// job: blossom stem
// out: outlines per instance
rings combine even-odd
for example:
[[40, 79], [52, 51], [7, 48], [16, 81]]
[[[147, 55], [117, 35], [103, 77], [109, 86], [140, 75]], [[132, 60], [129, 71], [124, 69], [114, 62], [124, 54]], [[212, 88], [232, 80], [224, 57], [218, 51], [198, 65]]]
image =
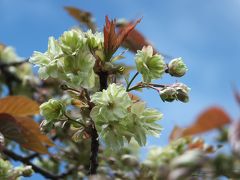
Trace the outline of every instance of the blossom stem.
[[86, 125], [80, 122], [75, 120], [70, 117], [65, 113], [64, 114], [64, 115], [70, 122], [79, 124], [80, 125], [84, 127], [85, 129], [86, 127]]
[[128, 93], [129, 92], [133, 90], [144, 88], [149, 88], [153, 89], [157, 91], [159, 91], [158, 87], [159, 88], [163, 88], [167, 86], [165, 85], [157, 84], [147, 83], [141, 82], [136, 85], [128, 89]]
[[136, 72], [135, 74], [130, 81], [127, 86], [126, 91], [129, 91], [129, 89], [132, 83], [137, 76], [138, 76], [139, 72]]

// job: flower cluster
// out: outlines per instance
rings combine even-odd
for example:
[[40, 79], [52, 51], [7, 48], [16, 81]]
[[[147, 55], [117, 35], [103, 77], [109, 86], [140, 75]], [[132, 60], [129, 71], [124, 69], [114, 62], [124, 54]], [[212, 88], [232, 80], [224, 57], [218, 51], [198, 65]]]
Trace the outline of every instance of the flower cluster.
[[[112, 56], [128, 33], [117, 37], [115, 33], [115, 21], [110, 22], [107, 18], [107, 24], [104, 30], [104, 36], [100, 33], [92, 33], [92, 31], [83, 32], [77, 29], [64, 32], [62, 36], [57, 40], [52, 37], [49, 38], [48, 49], [45, 53], [35, 52], [30, 59], [31, 62], [39, 66], [39, 74], [41, 78], [46, 79], [49, 77], [59, 80], [64, 80], [66, 84], [62, 86], [62, 90], [69, 91], [74, 91], [75, 95], [69, 95], [74, 99], [70, 104], [78, 108], [79, 116], [73, 117], [75, 113], [66, 113], [66, 105], [63, 101], [52, 99], [40, 106], [40, 113], [47, 119], [42, 122], [41, 127], [50, 127], [58, 121], [64, 125], [67, 120], [74, 128], [73, 139], [78, 140], [84, 136], [92, 138], [99, 134], [106, 144], [113, 149], [117, 149], [123, 146], [125, 142], [130, 142], [133, 138], [141, 146], [145, 145], [147, 135], [159, 136], [161, 130], [161, 126], [155, 122], [161, 119], [163, 115], [155, 109], [147, 108], [144, 102], [139, 101], [135, 101], [130, 97], [129, 92], [140, 88], [150, 88], [158, 91], [163, 101], [169, 101], [178, 100], [183, 102], [187, 102], [189, 89], [186, 85], [179, 83], [169, 86], [150, 83], [154, 80], [162, 77], [164, 73], [168, 73], [173, 76], [178, 77], [183, 76], [187, 69], [181, 58], [174, 59], [168, 64], [164, 63], [164, 58], [159, 54], [155, 53], [151, 46], [143, 47], [142, 50], [138, 50], [135, 56], [135, 60], [137, 71], [131, 80], [126, 80], [126, 88], [122, 85], [118, 85], [119, 75], [115, 61], [124, 57], [121, 55], [113, 57]], [[141, 74], [143, 81], [131, 86], [138, 74]], [[135, 27], [136, 23], [128, 26], [130, 27], [125, 33]], [[99, 92], [95, 91], [98, 88]]]
[[95, 85], [95, 81], [97, 77], [93, 69], [95, 63], [95, 59], [90, 50], [93, 48], [101, 48], [103, 39], [102, 34], [98, 33], [94, 34], [90, 31], [85, 33], [76, 29], [64, 32], [62, 36], [57, 41], [52, 37], [49, 38], [48, 46], [48, 50], [44, 53], [38, 52], [34, 52], [33, 56], [32, 56], [29, 61], [39, 66], [39, 75], [42, 79], [46, 79], [50, 77], [63, 80], [68, 84], [74, 87], [78, 87], [91, 88]]
[[164, 72], [168, 72], [171, 76], [178, 77], [184, 76], [187, 70], [188, 70], [186, 65], [184, 63], [182, 58], [176, 58], [171, 60], [168, 65], [166, 64], [165, 64], [163, 56], [162, 56], [158, 54], [153, 54], [153, 50], [152, 46], [145, 46], [141, 49], [143, 50], [138, 50], [136, 55], [135, 57], [135, 61], [138, 72], [142, 74], [143, 80], [143, 82], [149, 83], [153, 80], [156, 79], [161, 78], [164, 73]]
[[133, 138], [142, 146], [146, 144], [146, 134], [159, 135], [161, 128], [156, 122], [158, 120], [162, 118], [162, 114], [155, 109], [145, 108], [145, 104], [142, 102], [133, 103], [125, 89], [122, 85], [118, 85], [114, 84], [109, 85], [108, 89], [101, 92], [97, 92], [91, 97], [92, 101], [95, 105], [91, 112], [91, 118], [95, 121], [97, 128], [100, 133], [101, 137], [105, 140], [106, 144], [114, 148], [118, 148], [123, 146], [125, 140], [129, 141]]

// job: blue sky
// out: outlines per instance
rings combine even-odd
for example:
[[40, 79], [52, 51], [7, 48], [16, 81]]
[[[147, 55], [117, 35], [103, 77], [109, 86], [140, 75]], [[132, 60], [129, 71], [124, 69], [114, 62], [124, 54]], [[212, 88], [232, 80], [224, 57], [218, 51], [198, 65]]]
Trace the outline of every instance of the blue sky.
[[[240, 59], [240, 38], [239, 34], [240, 30], [240, 1], [236, 0], [203, 0], [199, 1], [185, 0], [152, 1], [146, 0], [123, 0], [119, 1], [109, 0], [96, 1], [90, 0], [22, 0], [0, 0], [0, 42], [15, 47], [19, 55], [25, 57], [29, 57], [34, 50], [45, 51], [47, 47], [48, 36], [52, 36], [59, 37], [64, 31], [77, 24], [63, 9], [65, 5], [78, 7], [92, 12], [95, 16], [99, 26], [99, 30], [102, 30], [105, 14], [112, 18], [125, 18], [129, 20], [144, 16], [142, 20], [137, 27], [154, 45], [159, 51], [174, 57], [183, 57], [189, 69], [187, 75], [178, 80], [187, 84], [191, 87], [190, 102], [186, 104], [177, 102], [173, 103], [164, 103], [160, 101], [157, 94], [148, 91], [141, 97], [147, 101], [149, 106], [157, 108], [164, 113], [164, 118], [161, 122], [164, 130], [160, 138], [150, 138], [149, 145], [163, 145], [167, 144], [167, 138], [174, 124], [178, 124], [182, 126], [186, 125], [192, 122], [200, 111], [212, 105], [219, 105], [225, 108], [230, 115], [236, 120], [239, 116], [239, 110], [232, 94], [232, 84], [235, 83], [240, 89], [239, 75]], [[179, 79], [166, 76], [159, 82], [172, 83]]]

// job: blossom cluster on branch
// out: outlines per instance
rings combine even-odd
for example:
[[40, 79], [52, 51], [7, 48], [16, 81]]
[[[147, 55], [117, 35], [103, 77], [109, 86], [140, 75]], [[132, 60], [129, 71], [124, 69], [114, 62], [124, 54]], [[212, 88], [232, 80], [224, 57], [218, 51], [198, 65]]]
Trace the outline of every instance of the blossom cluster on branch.
[[[147, 147], [148, 154], [145, 159], [139, 157], [139, 147], [147, 145], [147, 135], [159, 136], [162, 130], [159, 120], [163, 119], [163, 114], [157, 109], [148, 107], [146, 103], [133, 93], [140, 93], [142, 89], [151, 90], [157, 93], [158, 99], [167, 102], [179, 101], [185, 103], [189, 101], [189, 87], [178, 81], [172, 84], [159, 84], [165, 76], [169, 75], [175, 79], [184, 76], [188, 69], [182, 58], [173, 58], [169, 61], [160, 53], [134, 28], [141, 20], [120, 23], [116, 20], [109, 20], [107, 16], [103, 32], [98, 32], [90, 19], [91, 13], [82, 13], [84, 21], [91, 30], [86, 31], [76, 28], [66, 31], [58, 38], [49, 37], [47, 52], [34, 52], [29, 61], [38, 67], [38, 74], [42, 81], [33, 73], [31, 64], [19, 57], [11, 46], [0, 45], [0, 90], [10, 96], [0, 100], [0, 179], [15, 179], [24, 176], [29, 176], [34, 172], [39, 173], [47, 179], [84, 179], [88, 178], [100, 180], [120, 179], [125, 180], [165, 179], [178, 180], [190, 178], [203, 178], [207, 177], [212, 179], [222, 176], [236, 178], [240, 177], [239, 168], [239, 123], [233, 124], [229, 134], [229, 140], [234, 154], [217, 154], [213, 157], [207, 155], [217, 151], [220, 146], [210, 146], [202, 139], [188, 137], [196, 134], [219, 128], [220, 136], [217, 140], [217, 144], [228, 142], [228, 130], [222, 126], [232, 122], [226, 113], [219, 108], [214, 107], [203, 113], [194, 124], [185, 128], [175, 127], [170, 138], [171, 142], [164, 147]], [[130, 51], [135, 53], [132, 61], [133, 67], [127, 66], [123, 60], [127, 50], [121, 51], [120, 47], [127, 47]], [[18, 167], [12, 167], [10, 160], [20, 161], [25, 165]], [[39, 112], [37, 101], [40, 105], [40, 111], [41, 117], [36, 116], [35, 121], [29, 117]], [[67, 10], [76, 15], [80, 10], [68, 6]], [[30, 97], [36, 101], [33, 101], [22, 96], [11, 96], [21, 94]], [[46, 133], [49, 137], [39, 131], [38, 122], [42, 131]]]
[[[123, 146], [125, 142], [129, 142], [134, 139], [142, 146], [146, 144], [146, 134], [158, 136], [161, 131], [161, 126], [156, 122], [162, 118], [162, 114], [155, 109], [146, 108], [145, 102], [135, 102], [131, 100], [129, 92], [141, 88], [151, 88], [157, 91], [163, 101], [168, 101], [179, 100], [183, 102], [187, 102], [189, 89], [186, 85], [179, 83], [168, 86], [166, 85], [152, 84], [153, 80], [161, 78], [165, 72], [169, 72], [170, 75], [179, 77], [184, 75], [187, 69], [181, 58], [175, 59], [166, 64], [163, 57], [159, 54], [153, 54], [153, 48], [150, 46], [144, 46], [142, 50], [138, 50], [135, 59], [137, 73], [131, 80], [126, 83], [126, 88], [116, 80], [110, 80], [109, 75], [117, 77], [118, 71], [115, 70], [117, 66], [115, 62], [118, 57], [106, 56], [106, 49], [109, 49], [109, 45], [114, 44], [112, 36], [107, 37], [107, 31], [105, 31], [104, 38], [101, 32], [92, 33], [91, 31], [84, 32], [79, 29], [73, 29], [63, 33], [63, 35], [57, 41], [52, 37], [49, 38], [48, 49], [46, 53], [35, 52], [30, 59], [30, 62], [39, 66], [39, 74], [41, 78], [45, 79], [50, 77], [59, 80], [63, 80], [65, 90], [72, 90], [76, 94], [68, 97], [73, 99], [70, 103], [66, 104], [67, 100], [51, 99], [40, 106], [41, 113], [46, 119], [41, 127], [52, 126], [56, 123], [69, 121], [74, 128], [78, 129], [77, 134], [79, 138], [87, 134], [91, 135], [89, 127], [93, 125], [96, 127], [98, 133], [103, 140], [105, 144], [113, 149], [118, 149]], [[72, 117], [71, 112], [68, 107], [72, 105], [76, 107], [75, 101], [80, 101], [82, 106], [79, 107], [79, 117]], [[99, 90], [95, 87], [101, 87], [102, 72], [109, 76], [105, 80], [107, 84], [106, 89]], [[132, 88], [131, 85], [138, 74], [142, 74], [142, 81]], [[116, 49], [114, 47], [114, 52], [110, 53], [113, 56]], [[106, 39], [108, 43], [106, 48]], [[105, 30], [109, 27], [106, 25]], [[105, 22], [108, 23], [108, 18]]]

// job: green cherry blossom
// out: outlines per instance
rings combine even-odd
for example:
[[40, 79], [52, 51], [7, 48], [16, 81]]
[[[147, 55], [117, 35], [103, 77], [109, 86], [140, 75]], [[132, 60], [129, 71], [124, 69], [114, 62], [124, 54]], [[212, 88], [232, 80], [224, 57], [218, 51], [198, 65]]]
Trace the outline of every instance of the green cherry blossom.
[[131, 100], [127, 93], [125, 88], [121, 85], [118, 85], [114, 83], [109, 85], [109, 87], [101, 92], [97, 92], [91, 97], [91, 101], [96, 105], [91, 111], [91, 115], [93, 119], [96, 123], [114, 121], [118, 121], [123, 118], [127, 116], [128, 111], [128, 107], [132, 104]]
[[160, 133], [162, 129], [160, 125], [155, 122], [161, 119], [162, 119], [163, 115], [158, 111], [156, 109], [146, 108], [144, 102], [136, 102], [138, 103], [134, 103], [131, 107], [130, 114], [129, 112], [128, 116], [123, 123], [133, 135], [132, 138], [133, 138], [137, 141], [140, 146], [144, 146], [146, 143], [146, 136], [148, 135], [159, 136]]
[[44, 103], [40, 105], [40, 114], [45, 117], [45, 118], [47, 121], [51, 121], [56, 120], [62, 117], [65, 110], [65, 105], [61, 100], [51, 99], [49, 101]]
[[60, 45], [62, 50], [64, 54], [69, 55], [73, 55], [77, 54], [79, 49], [86, 44], [86, 40], [85, 36], [83, 32], [77, 29], [73, 29], [69, 31], [65, 31], [61, 37], [60, 38]]
[[85, 34], [85, 35], [87, 39], [87, 43], [90, 49], [94, 49], [92, 50], [98, 49], [102, 49], [103, 47], [103, 40], [104, 42], [103, 34], [100, 32], [92, 33], [91, 29], [90, 31], [89, 29]]
[[76, 88], [83, 87], [89, 89], [94, 87], [96, 80], [97, 76], [94, 72], [93, 68], [95, 63], [95, 59], [91, 53], [88, 46], [87, 41], [86, 35], [82, 31], [75, 29], [71, 30], [63, 33], [59, 40], [56, 40], [52, 37], [49, 38], [48, 46], [48, 50], [44, 53], [38, 52], [34, 52], [33, 56], [30, 58], [30, 62], [40, 67], [38, 72], [41, 79], [46, 79], [50, 77], [63, 80], [69, 85]]
[[45, 53], [37, 52], [39, 51], [34, 51], [33, 55], [30, 57], [29, 61], [34, 64], [35, 64], [40, 67], [39, 68], [38, 72], [41, 79], [46, 79], [49, 77], [57, 78], [60, 72], [59, 73], [58, 66], [58, 58], [57, 58], [62, 52], [59, 45], [58, 41], [53, 38], [55, 37], [49, 37], [48, 45], [48, 49]]
[[153, 55], [153, 48], [150, 46], [144, 46], [142, 50], [138, 50], [137, 53], [135, 57], [135, 61], [138, 72], [142, 74], [143, 80], [143, 81], [148, 83], [152, 81], [154, 79], [161, 78], [165, 71], [165, 68], [166, 66], [162, 56], [158, 54]]

